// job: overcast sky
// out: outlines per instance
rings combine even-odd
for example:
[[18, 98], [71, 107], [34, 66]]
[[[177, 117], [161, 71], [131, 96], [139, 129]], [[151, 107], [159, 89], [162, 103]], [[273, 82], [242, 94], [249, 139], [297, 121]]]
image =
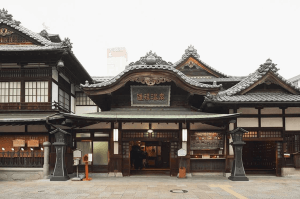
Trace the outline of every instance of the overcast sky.
[[271, 58], [280, 70], [279, 74], [288, 79], [300, 74], [299, 56], [300, 52], [300, 0], [286, 0], [281, 1], [275, 0], [244, 1], [240, 0], [209, 0], [205, 1], [197, 0], [193, 1], [189, 0], [180, 1], [170, 0], [119, 0], [88, 0], [84, 1], [70, 0], [53, 0], [49, 1], [33, 0], [1, 1], [1, 7], [7, 9], [14, 19], [20, 21], [23, 26], [35, 32], [39, 32], [44, 28], [43, 23], [50, 28], [47, 32], [59, 34], [61, 38], [69, 37], [73, 45], [73, 52], [92, 77], [106, 75], [106, 48], [125, 47], [128, 53], [129, 63], [137, 60], [151, 50], [155, 52], [165, 60], [173, 63], [179, 60], [187, 47], [192, 44], [198, 51], [200, 59], [223, 73], [234, 76], [244, 76], [255, 71], [267, 58]]

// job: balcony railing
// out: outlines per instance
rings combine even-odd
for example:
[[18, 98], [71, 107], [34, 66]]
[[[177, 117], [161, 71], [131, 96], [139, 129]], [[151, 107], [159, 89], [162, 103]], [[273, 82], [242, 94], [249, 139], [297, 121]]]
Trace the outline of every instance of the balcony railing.
[[42, 151], [38, 152], [40, 151], [23, 152], [19, 151], [17, 152], [0, 152], [0, 167], [35, 167], [39, 168], [43, 167], [44, 161], [44, 152]]
[[46, 110], [44, 111], [51, 110], [57, 110], [68, 113], [74, 113], [67, 109], [62, 106], [57, 102], [41, 102], [39, 103], [0, 103], [0, 111], [10, 111], [15, 110], [13, 111], [22, 110]]
[[0, 77], [8, 77], [12, 78], [23, 77], [48, 77], [52, 76], [52, 68], [42, 68], [38, 69], [1, 69], [0, 72]]

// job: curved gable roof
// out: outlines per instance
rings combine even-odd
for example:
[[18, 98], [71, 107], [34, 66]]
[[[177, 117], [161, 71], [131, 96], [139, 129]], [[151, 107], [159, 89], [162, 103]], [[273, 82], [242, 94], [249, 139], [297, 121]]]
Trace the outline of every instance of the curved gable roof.
[[[191, 78], [185, 75], [180, 71], [173, 67], [171, 63], [163, 60], [154, 53], [150, 52], [148, 53], [138, 61], [127, 66], [125, 70], [113, 78], [106, 81], [100, 83], [90, 84], [80, 84], [84, 91], [99, 90], [103, 90], [103, 92], [97, 92], [97, 94], [105, 93], [114, 91], [129, 81], [135, 81], [143, 83], [148, 80], [144, 78], [150, 78], [149, 81], [157, 81], [152, 83], [157, 84], [163, 82], [173, 80], [176, 78], [183, 83], [181, 87], [184, 85], [192, 88], [191, 92], [195, 93], [200, 93], [204, 94], [202, 89], [201, 93], [199, 88], [205, 89], [205, 95], [207, 91], [211, 91], [216, 93], [221, 87], [223, 85], [213, 85], [205, 84], [198, 82]], [[199, 92], [197, 92], [197, 87], [199, 90]]]
[[210, 73], [217, 77], [222, 77], [222, 78], [226, 77], [230, 77], [229, 76], [221, 72], [210, 66], [201, 60], [200, 61], [200, 56], [197, 52], [197, 51], [194, 47], [190, 45], [185, 51], [185, 52], [182, 56], [182, 58], [178, 61], [173, 64], [174, 68], [179, 69], [182, 65], [183, 64], [190, 59], [194, 59], [195, 61], [200, 63], [203, 67], [201, 67]]
[[[240, 82], [228, 89], [220, 92], [215, 96], [207, 95], [205, 101], [224, 102], [285, 102], [283, 101], [290, 102], [299, 102], [300, 98], [300, 88], [296, 86], [287, 80], [277, 73], [278, 69], [271, 59], [268, 59], [265, 63], [260, 66], [256, 71], [240, 81]], [[276, 82], [286, 90], [290, 93], [274, 93], [270, 92], [256, 93], [247, 93], [252, 89], [259, 84], [264, 82], [267, 80], [271, 80], [274, 82]]]

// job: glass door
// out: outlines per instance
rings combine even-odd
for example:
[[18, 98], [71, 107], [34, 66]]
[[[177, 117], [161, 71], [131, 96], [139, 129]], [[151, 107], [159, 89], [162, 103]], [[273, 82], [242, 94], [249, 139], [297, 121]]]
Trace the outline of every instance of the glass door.
[[93, 166], [92, 166], [93, 171], [103, 172], [107, 172], [108, 168], [108, 157], [109, 145], [108, 141], [93, 141]]

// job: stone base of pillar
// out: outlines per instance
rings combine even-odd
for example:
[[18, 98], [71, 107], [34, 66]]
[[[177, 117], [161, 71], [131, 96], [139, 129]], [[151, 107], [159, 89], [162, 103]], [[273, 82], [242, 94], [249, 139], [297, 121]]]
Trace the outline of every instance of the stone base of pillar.
[[192, 178], [192, 174], [190, 173], [186, 173], [186, 177], [188, 178]]
[[239, 176], [241, 177], [237, 176], [232, 176], [228, 177], [229, 180], [236, 181], [249, 181], [249, 179], [248, 178], [244, 176]]
[[50, 179], [50, 181], [66, 181], [70, 179], [68, 176], [52, 176]]
[[108, 177], [123, 177], [123, 176], [122, 172], [115, 172], [117, 173], [113, 172], [109, 172], [108, 175]]
[[224, 172], [223, 175], [223, 176], [228, 178], [229, 176], [230, 178], [231, 173], [227, 172], [229, 173]]
[[115, 177], [123, 177], [123, 176], [122, 172], [117, 172]]

